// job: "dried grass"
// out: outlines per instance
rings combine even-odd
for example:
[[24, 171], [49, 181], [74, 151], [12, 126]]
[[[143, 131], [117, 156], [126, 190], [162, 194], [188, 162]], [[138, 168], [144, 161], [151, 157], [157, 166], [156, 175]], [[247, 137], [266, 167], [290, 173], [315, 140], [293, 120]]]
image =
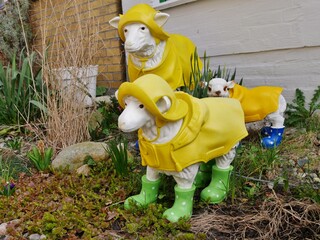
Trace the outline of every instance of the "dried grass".
[[232, 206], [224, 208], [218, 207], [213, 207], [198, 215], [191, 219], [192, 231], [196, 233], [202, 232], [206, 233], [208, 239], [319, 239], [320, 235], [320, 205], [309, 201], [296, 201], [298, 200], [284, 201], [274, 193], [269, 198], [265, 200], [261, 206]]
[[[77, 69], [89, 67], [95, 62], [95, 57], [100, 49], [102, 43], [99, 37], [99, 24], [97, 20], [90, 15], [91, 11], [90, 1], [80, 5], [76, 0], [71, 0], [58, 3], [50, 0], [40, 2], [42, 11], [41, 14], [41, 22], [42, 56], [43, 78], [48, 89], [50, 89], [46, 102], [47, 112], [41, 120], [47, 132], [42, 133], [43, 129], [35, 129], [43, 140], [54, 149], [59, 150], [67, 146], [80, 142], [89, 140], [88, 123], [92, 109], [88, 108], [79, 97], [79, 73]], [[62, 69], [69, 69], [71, 76], [67, 91], [61, 75], [58, 71]]]

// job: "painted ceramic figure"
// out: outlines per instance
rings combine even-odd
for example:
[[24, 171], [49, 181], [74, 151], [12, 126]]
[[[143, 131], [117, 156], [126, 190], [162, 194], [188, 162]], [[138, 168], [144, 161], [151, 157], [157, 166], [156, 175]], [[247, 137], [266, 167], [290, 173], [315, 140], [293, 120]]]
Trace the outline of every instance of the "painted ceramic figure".
[[[167, 81], [172, 89], [176, 89], [189, 84], [191, 73], [191, 58], [194, 53], [196, 48], [192, 41], [186, 37], [178, 34], [170, 34], [163, 30], [163, 26], [169, 18], [168, 14], [157, 11], [147, 4], [138, 4], [131, 8], [123, 15], [114, 18], [109, 21], [110, 25], [118, 29], [118, 33], [121, 39], [125, 43], [124, 47], [128, 57], [128, 68], [129, 80], [132, 82], [141, 76], [148, 74], [155, 74], [160, 76]], [[200, 69], [202, 68], [202, 64], [199, 58]]]
[[214, 78], [208, 82], [208, 96], [213, 97], [230, 97], [239, 100], [244, 111], [246, 124], [247, 123], [263, 120], [267, 122], [268, 126], [262, 129], [262, 133], [264, 136], [261, 141], [264, 148], [272, 148], [277, 146], [281, 143], [284, 130], [284, 113], [286, 109], [286, 100], [281, 94], [283, 89], [281, 87], [269, 86], [261, 86], [253, 88], [248, 88], [241, 86], [233, 81], [228, 82], [224, 79], [220, 78]]
[[172, 207], [165, 211], [164, 215], [169, 221], [176, 222], [182, 217], [190, 218], [192, 213], [194, 193], [197, 185], [203, 184], [207, 179], [211, 183], [201, 191], [201, 198], [212, 203], [218, 203], [224, 200], [228, 191], [229, 177], [232, 170], [231, 163], [235, 156], [235, 149], [239, 141], [247, 136], [244, 119], [244, 113], [238, 100], [227, 98], [207, 98], [201, 99], [195, 98], [183, 92], [177, 92], [172, 90], [170, 85], [162, 78], [153, 74], [147, 74], [130, 83], [126, 82], [121, 85], [117, 93], [118, 102], [124, 109], [118, 119], [118, 128], [125, 132], [130, 132], [138, 130], [138, 135], [142, 164], [147, 167], [146, 174], [142, 178], [142, 188], [140, 194], [128, 198], [125, 202], [125, 208], [131, 208], [130, 200], [144, 206], [156, 201], [157, 199], [161, 173], [172, 176], [176, 180], [175, 193], [175, 201]]

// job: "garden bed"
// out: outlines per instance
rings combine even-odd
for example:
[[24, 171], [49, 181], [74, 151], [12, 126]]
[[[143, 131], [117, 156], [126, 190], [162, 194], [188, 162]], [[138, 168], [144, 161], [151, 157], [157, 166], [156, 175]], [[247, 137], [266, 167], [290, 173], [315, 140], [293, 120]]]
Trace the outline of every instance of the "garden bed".
[[[2, 159], [14, 159], [16, 170], [22, 171], [15, 182], [15, 192], [10, 196], [0, 196], [0, 224], [14, 220], [19, 222], [8, 226], [7, 235], [15, 239], [25, 239], [32, 234], [43, 234], [49, 239], [267, 239], [317, 239], [320, 233], [319, 183], [317, 179], [320, 173], [318, 136], [316, 132], [288, 128], [282, 144], [277, 150], [265, 150], [260, 148], [258, 136], [253, 135], [244, 140], [234, 162], [235, 170], [232, 176], [231, 190], [228, 199], [219, 205], [209, 205], [199, 200], [199, 189], [195, 196], [193, 217], [188, 221], [182, 220], [177, 223], [171, 223], [162, 218], [162, 212], [173, 204], [174, 196], [173, 189], [174, 181], [167, 176], [161, 185], [158, 202], [146, 208], [139, 208], [129, 211], [123, 210], [124, 199], [140, 191], [140, 179], [146, 170], [140, 166], [139, 153], [129, 148], [135, 159], [128, 163], [129, 175], [121, 176], [115, 171], [114, 164], [110, 158], [91, 167], [91, 172], [87, 177], [60, 171], [39, 172], [26, 160], [24, 151], [30, 150], [30, 136], [18, 135], [14, 136], [6, 135], [5, 142], [22, 136], [21, 151], [11, 149], [3, 144], [1, 150]], [[253, 163], [249, 163], [253, 158], [260, 161], [260, 170], [255, 170]], [[241, 165], [248, 165], [244, 170]]]

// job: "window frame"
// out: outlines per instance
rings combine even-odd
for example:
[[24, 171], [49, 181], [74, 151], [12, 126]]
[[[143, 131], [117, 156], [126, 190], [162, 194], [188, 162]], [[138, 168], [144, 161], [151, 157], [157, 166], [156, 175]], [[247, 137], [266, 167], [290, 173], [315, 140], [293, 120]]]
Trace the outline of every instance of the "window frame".
[[151, 6], [156, 9], [159, 10], [165, 9], [173, 7], [184, 4], [197, 1], [198, 0], [167, 0], [166, 2], [162, 2], [161, 4], [160, 0], [151, 0]]

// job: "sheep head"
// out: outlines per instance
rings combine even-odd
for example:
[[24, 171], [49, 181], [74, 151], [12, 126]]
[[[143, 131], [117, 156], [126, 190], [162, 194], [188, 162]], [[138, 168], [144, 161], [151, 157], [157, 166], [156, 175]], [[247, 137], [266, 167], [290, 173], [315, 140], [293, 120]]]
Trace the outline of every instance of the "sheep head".
[[208, 89], [207, 93], [209, 97], [229, 97], [229, 89], [233, 88], [236, 82], [232, 81], [227, 82], [225, 79], [221, 78], [214, 78], [210, 80], [208, 84]]
[[[136, 98], [132, 96], [128, 96], [124, 99], [125, 105], [125, 109], [120, 115], [118, 119], [118, 126], [121, 131], [126, 132], [132, 132], [137, 130], [141, 128], [151, 128], [155, 126], [155, 117], [148, 110], [143, 103]], [[171, 101], [167, 96], [163, 96], [156, 104], [159, 110], [162, 114], [169, 110], [171, 106]]]
[[[121, 107], [123, 107], [127, 113], [119, 118], [119, 128], [128, 131], [133, 131], [146, 125], [151, 119], [155, 119], [156, 127], [161, 127], [168, 122], [173, 122], [184, 118], [188, 111], [188, 105], [185, 101], [178, 99], [168, 83], [162, 78], [157, 75], [151, 74], [147, 74], [132, 82], [126, 82], [121, 85], [117, 92], [117, 98]], [[123, 123], [124, 119], [131, 122], [134, 127], [130, 125], [124, 127]]]
[[147, 4], [138, 4], [130, 9], [123, 15], [112, 18], [109, 22], [110, 25], [118, 29], [119, 36], [125, 43], [125, 48], [129, 53], [133, 53], [149, 51], [151, 47], [152, 48], [162, 40], [166, 40], [169, 36], [162, 28], [170, 16], [166, 13], [162, 13], [157, 11]]

